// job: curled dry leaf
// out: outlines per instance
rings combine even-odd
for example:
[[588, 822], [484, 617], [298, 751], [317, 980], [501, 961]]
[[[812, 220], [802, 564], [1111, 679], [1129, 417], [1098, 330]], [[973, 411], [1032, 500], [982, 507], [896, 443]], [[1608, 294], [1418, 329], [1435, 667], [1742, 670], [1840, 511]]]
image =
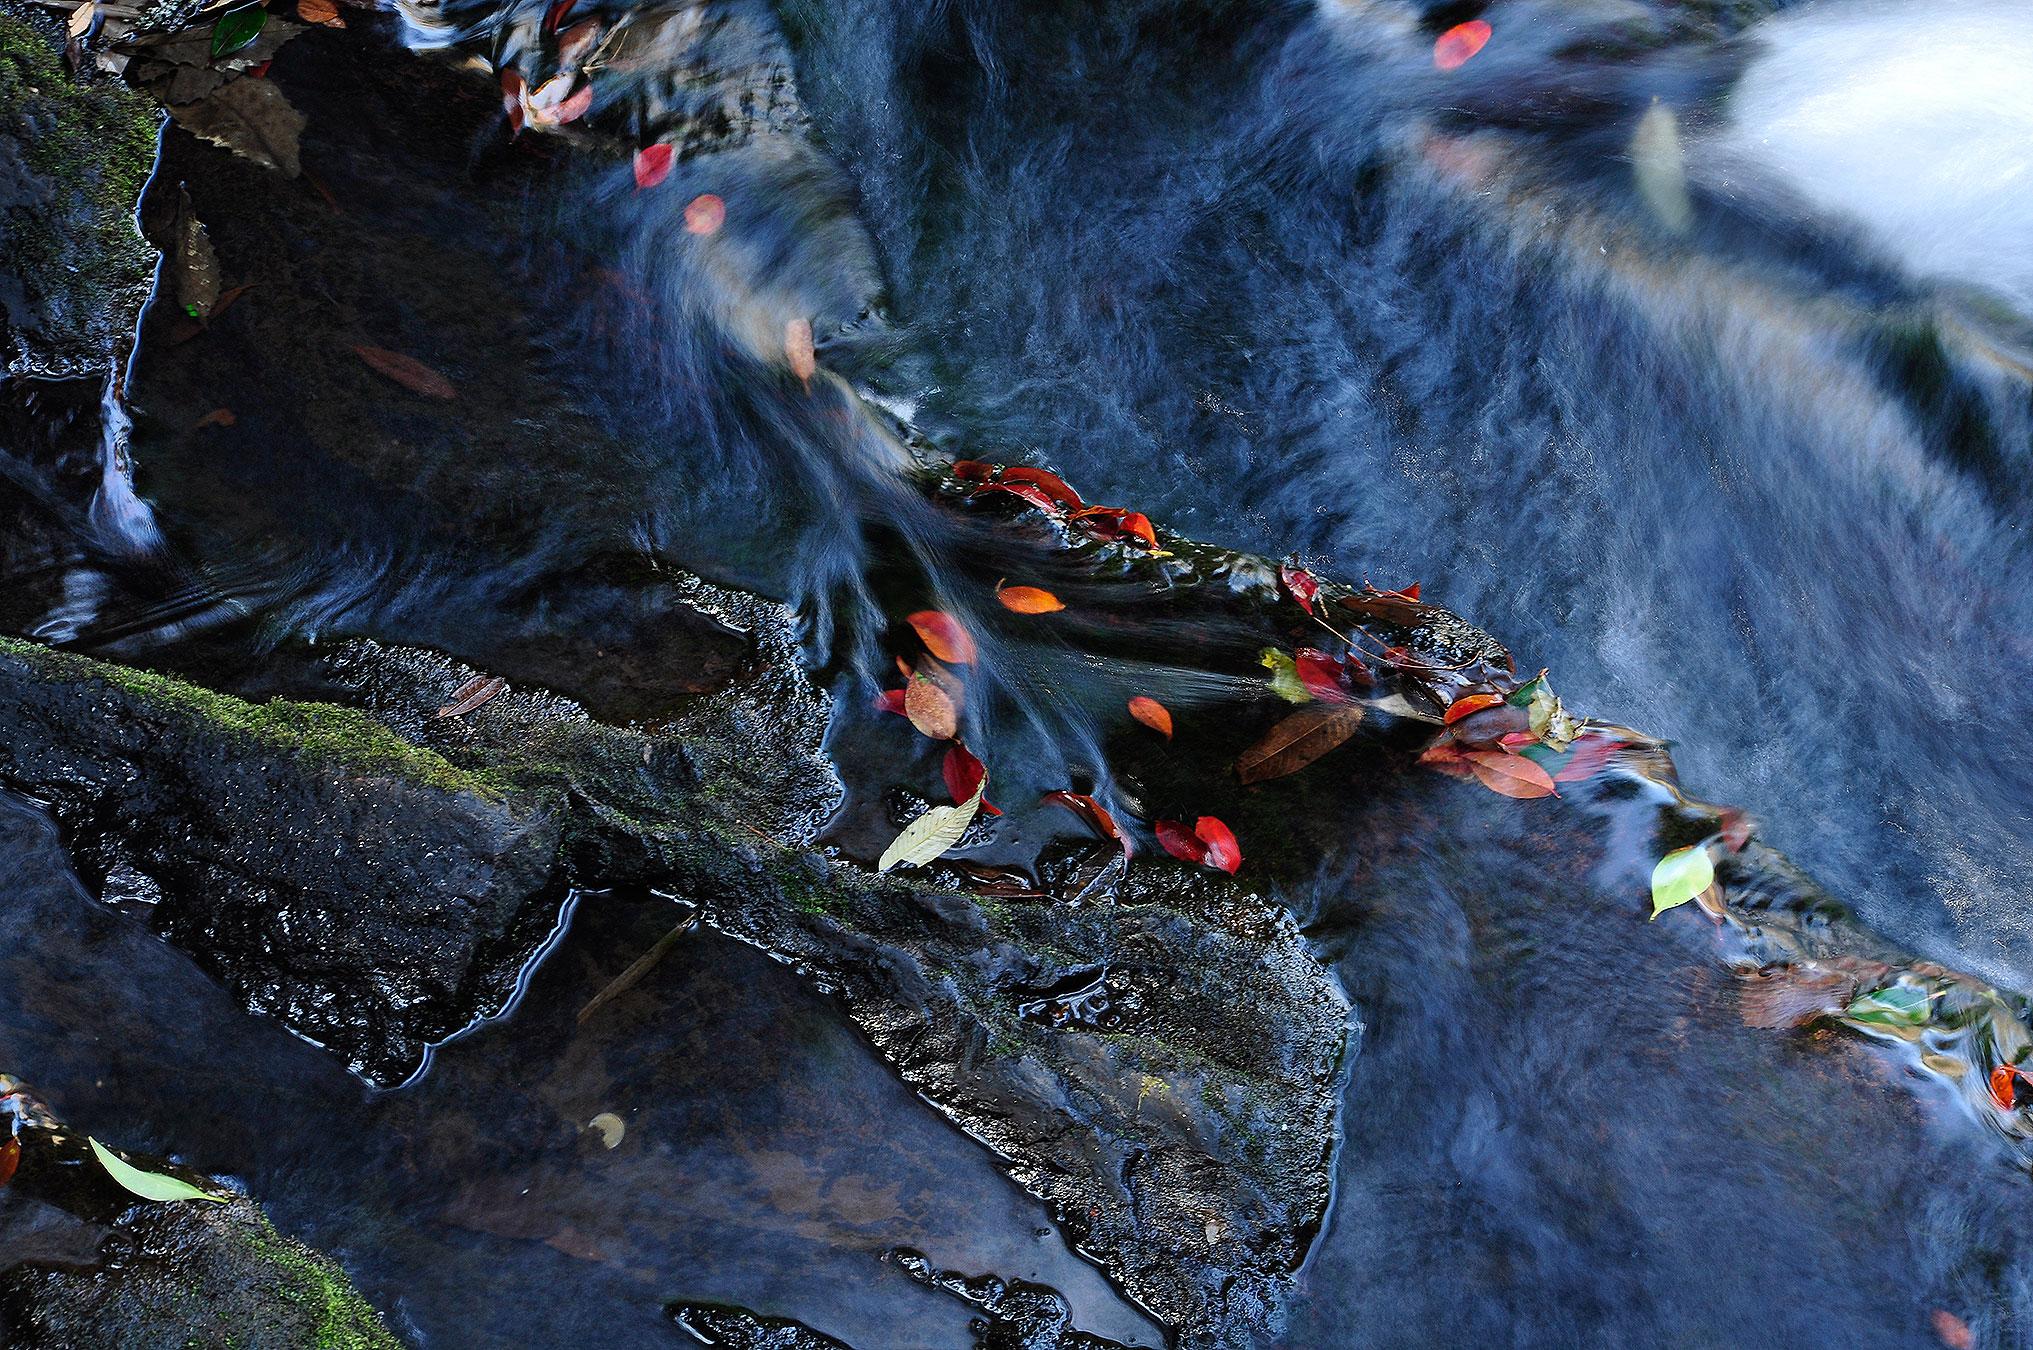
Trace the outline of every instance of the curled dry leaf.
[[1519, 799], [1531, 799], [1557, 795], [1555, 783], [1546, 770], [1529, 758], [1500, 750], [1469, 750], [1464, 756], [1476, 778], [1485, 786], [1502, 795]]
[[1239, 755], [1235, 766], [1239, 778], [1245, 785], [1272, 780], [1298, 771], [1345, 743], [1361, 725], [1365, 710], [1359, 705], [1315, 702], [1302, 708], [1275, 724], [1266, 735]]
[[1104, 838], [1119, 843], [1125, 856], [1132, 854], [1132, 843], [1121, 830], [1110, 812], [1091, 796], [1064, 790], [1055, 790], [1044, 794], [1040, 799], [1042, 803], [1060, 805], [1072, 811]]
[[787, 362], [793, 374], [802, 380], [809, 381], [816, 371], [816, 357], [812, 327], [809, 319], [797, 318], [786, 322], [784, 343]]
[[931, 808], [907, 826], [885, 851], [878, 862], [878, 871], [885, 872], [899, 865], [921, 866], [937, 858], [958, 843], [976, 814], [981, 801], [978, 788], [976, 794], [963, 804]]
[[904, 692], [904, 710], [910, 721], [921, 733], [935, 740], [950, 740], [958, 733], [958, 710], [949, 694], [937, 683], [921, 674], [913, 674]]
[[668, 178], [674, 162], [674, 147], [668, 143], [659, 142], [639, 149], [634, 156], [633, 165], [634, 177], [638, 190], [646, 190], [658, 186]]
[[724, 224], [726, 217], [726, 207], [723, 199], [715, 194], [707, 193], [698, 195], [688, 203], [684, 211], [684, 222], [687, 232], [697, 236], [706, 236], [716, 233]]
[[1065, 605], [1053, 593], [1039, 588], [1027, 586], [998, 587], [996, 594], [998, 599], [1006, 609], [1019, 614], [1035, 615], [1056, 612], [1065, 609]]
[[301, 172], [299, 144], [307, 121], [275, 84], [264, 79], [231, 80], [199, 101], [169, 105], [170, 115], [189, 132], [254, 162], [294, 178]]
[[[956, 743], [947, 750], [942, 762], [942, 776], [950, 797], [957, 805], [984, 791], [988, 775], [985, 765], [964, 746]], [[1002, 812], [983, 797], [980, 810], [987, 815], [1000, 816]]]
[[378, 373], [420, 395], [442, 400], [451, 400], [457, 397], [456, 388], [441, 374], [412, 357], [373, 346], [356, 344], [353, 349], [363, 362]]
[[953, 616], [942, 611], [928, 610], [909, 614], [905, 620], [914, 630], [926, 647], [938, 660], [953, 664], [971, 664], [976, 660], [977, 650], [970, 634]]
[[1148, 696], [1139, 695], [1128, 700], [1128, 711], [1135, 720], [1168, 738], [1172, 737], [1174, 729], [1172, 716], [1167, 708], [1157, 700]]
[[461, 685], [453, 694], [450, 701], [436, 712], [436, 716], [442, 718], [461, 716], [475, 710], [505, 690], [507, 681], [499, 677], [476, 675]]

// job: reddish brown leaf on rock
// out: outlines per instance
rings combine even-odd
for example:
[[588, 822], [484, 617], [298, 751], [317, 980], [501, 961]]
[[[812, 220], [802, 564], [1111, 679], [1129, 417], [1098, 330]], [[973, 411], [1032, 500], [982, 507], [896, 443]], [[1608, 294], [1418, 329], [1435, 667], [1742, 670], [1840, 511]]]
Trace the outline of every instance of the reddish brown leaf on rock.
[[21, 1148], [18, 1137], [10, 1136], [4, 1142], [0, 1142], [0, 1186], [5, 1186], [12, 1178], [18, 1166]]
[[1205, 865], [1208, 858], [1208, 845], [1182, 822], [1171, 820], [1158, 820], [1152, 828], [1161, 847], [1170, 856], [1198, 865]]
[[[986, 766], [963, 745], [955, 744], [948, 749], [942, 761], [942, 778], [954, 804], [962, 804], [972, 799], [976, 791], [987, 780]], [[983, 797], [978, 809], [986, 815], [997, 816], [1003, 814]]]
[[449, 702], [437, 711], [436, 716], [441, 718], [461, 716], [476, 709], [502, 692], [506, 687], [506, 682], [502, 678], [475, 675], [455, 690]]
[[943, 688], [922, 674], [914, 674], [906, 687], [904, 703], [906, 716], [921, 733], [935, 740], [950, 740], [958, 733], [958, 710], [953, 700]]
[[995, 467], [983, 461], [965, 460], [956, 462], [950, 467], [954, 477], [966, 482], [987, 482], [995, 475]]
[[230, 409], [220, 407], [209, 412], [195, 422], [195, 428], [204, 428], [213, 426], [228, 427], [233, 426], [238, 419]]
[[412, 357], [377, 347], [356, 344], [353, 349], [363, 362], [378, 373], [420, 395], [442, 400], [451, 400], [457, 397], [457, 390], [444, 376]]
[[597, 18], [588, 18], [563, 31], [559, 36], [558, 59], [560, 66], [575, 66], [585, 51], [600, 35], [603, 27]]
[[1156, 537], [1149, 519], [1141, 513], [1110, 507], [1087, 507], [1073, 513], [1071, 519], [1082, 524], [1092, 535], [1103, 540], [1113, 540], [1132, 536], [1151, 548], [1156, 546]]
[[1494, 792], [1521, 800], [1557, 795], [1554, 781], [1544, 768], [1529, 758], [1495, 750], [1467, 751], [1466, 758], [1477, 779]]
[[812, 326], [808, 319], [799, 318], [786, 321], [784, 346], [786, 357], [792, 373], [802, 380], [808, 381], [816, 371], [816, 358]]
[[524, 107], [526, 84], [519, 71], [513, 68], [505, 68], [500, 73], [500, 84], [504, 109], [513, 133], [519, 133], [524, 124]]
[[1458, 779], [1470, 780], [1474, 777], [1467, 751], [1449, 741], [1438, 741], [1419, 756], [1418, 763]]
[[1457, 699], [1446, 708], [1443, 718], [1444, 724], [1451, 725], [1473, 713], [1505, 702], [1502, 695], [1486, 692], [1466, 695]]
[[343, 27], [343, 21], [339, 19], [337, 6], [330, 0], [298, 0], [297, 11], [299, 21], [311, 25], [330, 25]]
[[660, 185], [668, 178], [674, 162], [674, 147], [667, 143], [660, 142], [639, 148], [633, 159], [633, 173], [638, 190], [647, 190]]
[[933, 655], [941, 661], [953, 664], [973, 664], [978, 653], [971, 635], [953, 616], [942, 611], [926, 610], [908, 615], [906, 620]]
[[977, 489], [975, 495], [991, 492], [1000, 492], [1015, 496], [1050, 515], [1057, 516], [1061, 508], [1043, 490], [1031, 484], [1021, 483], [987, 482]]
[[717, 232], [725, 224], [726, 210], [724, 200], [716, 194], [707, 193], [698, 195], [688, 203], [683, 213], [686, 231], [696, 236], [708, 236]]
[[1309, 571], [1291, 564], [1281, 564], [1279, 575], [1284, 587], [1307, 614], [1313, 615], [1314, 605], [1320, 591], [1320, 583]]
[[1428, 609], [1417, 598], [1417, 586], [1402, 592], [1380, 592], [1371, 588], [1362, 593], [1341, 598], [1340, 605], [1365, 617], [1408, 626], [1417, 622]]
[[1360, 705], [1314, 702], [1305, 705], [1273, 726], [1263, 738], [1237, 756], [1236, 771], [1242, 783], [1251, 784], [1278, 778], [1300, 770], [1346, 742], [1361, 724], [1364, 713]]
[[1935, 1333], [1947, 1350], [1975, 1350], [1975, 1337], [1971, 1329], [1963, 1319], [1944, 1309], [1934, 1309], [1931, 1319]]
[[1497, 704], [1477, 709], [1462, 716], [1448, 726], [1448, 730], [1453, 739], [1466, 746], [1487, 748], [1501, 744], [1506, 736], [1525, 733], [1529, 740], [1537, 741], [1537, 737], [1530, 736], [1529, 711], [1499, 700]]
[[998, 588], [997, 597], [1004, 607], [1016, 613], [1034, 615], [1061, 611], [1066, 607], [1053, 593], [1039, 588], [1026, 586], [1011, 586]]
[[1063, 790], [1056, 790], [1043, 794], [1040, 802], [1063, 806], [1078, 815], [1104, 838], [1119, 843], [1125, 856], [1132, 854], [1131, 841], [1121, 830], [1110, 812], [1089, 795]]
[[1218, 818], [1204, 815], [1195, 822], [1195, 833], [1206, 846], [1205, 865], [1217, 868], [1232, 875], [1237, 872], [1243, 860], [1238, 840], [1230, 828]]
[[1051, 500], [1068, 508], [1079, 509], [1083, 504], [1078, 494], [1058, 476], [1045, 470], [1025, 465], [1014, 465], [1002, 470], [1001, 480], [1010, 483], [1024, 483], [1034, 485]]
[[1173, 735], [1174, 728], [1172, 716], [1164, 705], [1154, 698], [1140, 695], [1128, 700], [1127, 709], [1135, 720], [1168, 738]]
[[1158, 545], [1153, 526], [1146, 515], [1139, 512], [1132, 512], [1123, 517], [1122, 527], [1125, 532], [1141, 540], [1148, 546], [1154, 548]]

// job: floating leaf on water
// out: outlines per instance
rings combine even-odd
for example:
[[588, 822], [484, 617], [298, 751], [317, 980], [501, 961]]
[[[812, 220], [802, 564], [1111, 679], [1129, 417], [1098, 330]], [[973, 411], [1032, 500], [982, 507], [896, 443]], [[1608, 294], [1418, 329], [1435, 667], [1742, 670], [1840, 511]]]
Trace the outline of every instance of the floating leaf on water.
[[188, 190], [180, 185], [165, 266], [169, 270], [175, 302], [191, 317], [201, 321], [208, 319], [220, 296], [221, 276], [218, 261], [207, 231], [197, 215]]
[[2016, 1110], [2016, 1085], [2018, 1073], [2012, 1066], [2001, 1064], [1993, 1069], [1988, 1080], [1988, 1088], [1992, 1101], [2002, 1112]]
[[1656, 919], [1661, 913], [1692, 900], [1713, 884], [1715, 877], [1713, 864], [1704, 845], [1694, 845], [1673, 850], [1658, 860], [1652, 874], [1651, 885], [1653, 908], [1651, 918]]
[[1239, 755], [1235, 766], [1240, 781], [1246, 785], [1271, 780], [1299, 771], [1346, 742], [1361, 725], [1365, 713], [1360, 705], [1314, 703], [1291, 714], [1273, 726], [1266, 735]]
[[1517, 799], [1535, 799], [1558, 794], [1554, 782], [1545, 769], [1528, 758], [1502, 750], [1469, 750], [1465, 755], [1472, 773], [1484, 786], [1499, 794]]
[[786, 321], [784, 344], [786, 358], [792, 373], [802, 380], [809, 381], [817, 369], [812, 325], [808, 319], [796, 318]]
[[1974, 1350], [1976, 1343], [1974, 1333], [1965, 1321], [1947, 1310], [1936, 1308], [1931, 1315], [1932, 1326], [1937, 1337], [1948, 1350]]
[[1313, 695], [1298, 676], [1295, 656], [1275, 648], [1264, 648], [1260, 654], [1260, 663], [1272, 672], [1269, 689], [1280, 698], [1291, 703], [1306, 703], [1312, 701]]
[[1034, 486], [1045, 496], [1056, 504], [1072, 509], [1082, 508], [1083, 503], [1078, 494], [1058, 476], [1046, 470], [1026, 465], [1015, 465], [1003, 469], [1000, 477], [1003, 482], [1028, 484]]
[[1443, 717], [1443, 723], [1450, 726], [1465, 717], [1480, 710], [1498, 705], [1504, 701], [1502, 696], [1490, 691], [1465, 695], [1457, 699], [1446, 708]]
[[1678, 133], [1678, 119], [1673, 109], [1655, 97], [1635, 129], [1630, 146], [1633, 174], [1639, 195], [1661, 225], [1673, 234], [1684, 234], [1692, 225], [1693, 209], [1687, 185], [1684, 156]]
[[705, 193], [695, 197], [686, 206], [683, 215], [686, 231], [696, 236], [706, 236], [714, 234], [723, 226], [726, 216], [725, 201], [717, 194]]
[[268, 17], [266, 10], [257, 4], [243, 6], [226, 11], [214, 24], [209, 51], [214, 59], [226, 56], [251, 44], [260, 33]]
[[1168, 709], [1157, 700], [1148, 696], [1139, 695], [1129, 699], [1127, 705], [1128, 711], [1135, 720], [1169, 739], [1173, 734], [1174, 727], [1172, 717]]
[[1039, 588], [1027, 586], [999, 587], [996, 593], [998, 599], [1006, 609], [1016, 613], [1034, 615], [1056, 612], [1066, 608], [1054, 593]]
[[376, 372], [418, 394], [440, 400], [451, 400], [457, 397], [456, 388], [445, 377], [416, 359], [403, 354], [372, 346], [356, 344], [353, 349], [360, 359]]
[[614, 1112], [601, 1112], [588, 1121], [587, 1128], [599, 1133], [604, 1147], [611, 1150], [619, 1146], [626, 1132], [625, 1122]]
[[914, 672], [904, 692], [904, 710], [912, 725], [925, 735], [936, 740], [951, 740], [958, 732], [958, 709], [946, 690], [923, 674]]
[[939, 857], [958, 842], [975, 816], [981, 800], [978, 790], [967, 802], [958, 805], [933, 807], [911, 823], [884, 852], [878, 862], [878, 872], [886, 872], [899, 865], [921, 866]]
[[1131, 842], [1121, 830], [1110, 812], [1091, 796], [1064, 790], [1056, 790], [1043, 794], [1040, 802], [1063, 806], [1077, 814], [1103, 837], [1119, 844], [1127, 857], [1133, 852]]
[[1584, 735], [1572, 743], [1566, 757], [1554, 773], [1556, 783], [1576, 782], [1594, 777], [1610, 764], [1618, 751], [1624, 748], [1626, 743], [1613, 737], [1592, 733]]
[[300, 174], [299, 142], [307, 121], [275, 84], [258, 78], [229, 81], [199, 101], [169, 106], [170, 115], [190, 132], [247, 159], [293, 178]]
[[[954, 803], [958, 804], [984, 791], [988, 775], [985, 765], [964, 746], [956, 743], [948, 749], [942, 763], [942, 778]], [[999, 816], [1003, 813], [983, 796], [980, 805], [981, 812], [990, 816]]]
[[442, 718], [461, 716], [478, 708], [502, 692], [506, 687], [506, 681], [499, 677], [476, 675], [461, 685], [453, 694], [450, 701], [438, 710], [436, 716]]
[[633, 172], [637, 190], [646, 190], [658, 186], [668, 178], [674, 162], [674, 147], [667, 143], [660, 142], [637, 149], [633, 159]]
[[1863, 994], [1850, 1002], [1843, 1013], [1850, 1020], [1866, 1024], [1893, 1027], [1916, 1027], [1926, 1024], [1930, 1014], [1931, 998], [1925, 991], [1902, 982]]
[[1459, 68], [1481, 51], [1490, 39], [1493, 32], [1491, 25], [1484, 20], [1474, 19], [1453, 26], [1441, 33], [1436, 40], [1433, 53], [1433, 63], [1440, 71], [1452, 71]]
[[926, 647], [938, 660], [952, 664], [970, 665], [976, 660], [977, 651], [972, 637], [953, 615], [936, 610], [926, 610], [907, 615], [906, 622], [912, 627]]
[[1344, 684], [1344, 677], [1347, 673], [1346, 663], [1317, 649], [1303, 648], [1294, 654], [1295, 673], [1301, 684], [1314, 698], [1328, 701], [1347, 702], [1350, 696]]
[[192, 1199], [224, 1204], [226, 1197], [215, 1195], [175, 1177], [145, 1171], [123, 1161], [94, 1139], [87, 1138], [90, 1147], [109, 1175], [126, 1190], [145, 1199], [164, 1202]]

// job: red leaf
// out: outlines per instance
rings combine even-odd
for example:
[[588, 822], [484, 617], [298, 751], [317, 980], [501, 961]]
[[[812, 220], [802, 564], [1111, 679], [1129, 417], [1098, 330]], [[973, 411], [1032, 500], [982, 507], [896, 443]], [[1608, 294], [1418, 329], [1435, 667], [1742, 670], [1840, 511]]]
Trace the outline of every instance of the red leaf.
[[786, 321], [784, 345], [787, 361], [793, 374], [807, 382], [817, 370], [814, 341], [811, 323], [808, 319], [797, 318]]
[[1456, 25], [1439, 35], [1434, 45], [1433, 62], [1438, 70], [1451, 71], [1460, 67], [1482, 50], [1492, 35], [1491, 24], [1476, 18]]
[[905, 704], [905, 689], [881, 691], [873, 702], [876, 710], [906, 717]]
[[500, 71], [500, 84], [504, 108], [513, 133], [519, 133], [524, 124], [523, 102], [526, 85], [519, 71], [512, 67]]
[[656, 187], [667, 179], [673, 166], [674, 156], [674, 146], [660, 142], [639, 149], [634, 156], [634, 175], [638, 190], [645, 190]]
[[1544, 768], [1528, 758], [1494, 750], [1467, 751], [1465, 757], [1478, 780], [1494, 792], [1521, 800], [1557, 795], [1554, 781]]
[[555, 106], [550, 115], [552, 120], [561, 125], [574, 121], [585, 115], [590, 108], [594, 97], [593, 86], [589, 81]]
[[1026, 483], [1035, 485], [1050, 499], [1066, 507], [1077, 509], [1083, 504], [1078, 494], [1058, 476], [1042, 469], [1023, 465], [1005, 467], [1000, 476], [1002, 481], [1012, 483]]
[[1016, 613], [1034, 615], [1062, 611], [1066, 606], [1053, 593], [1039, 588], [1026, 586], [999, 587], [995, 594], [1004, 607]]
[[1450, 725], [1479, 710], [1500, 704], [1505, 701], [1503, 696], [1495, 693], [1475, 693], [1457, 699], [1444, 711], [1443, 724]]
[[[962, 804], [969, 800], [987, 778], [986, 766], [965, 747], [956, 743], [947, 750], [942, 762], [942, 778], [954, 804]], [[996, 816], [1003, 814], [984, 798], [979, 809], [985, 814]]]
[[456, 389], [445, 377], [412, 357], [376, 347], [356, 344], [353, 349], [364, 362], [378, 373], [418, 394], [442, 400], [451, 400], [457, 397]]
[[685, 207], [684, 220], [687, 232], [697, 236], [706, 236], [717, 232], [725, 223], [726, 211], [724, 200], [716, 194], [706, 193], [696, 197]]
[[994, 466], [982, 461], [965, 460], [955, 462], [951, 467], [951, 471], [955, 477], [963, 481], [976, 482], [987, 482], [992, 478], [995, 472]]
[[1718, 826], [1723, 841], [1730, 852], [1741, 852], [1756, 829], [1756, 821], [1747, 813], [1738, 807], [1725, 807], [1719, 813]]
[[1072, 519], [1081, 523], [1097, 538], [1111, 541], [1127, 535], [1138, 538], [1148, 546], [1155, 547], [1157, 543], [1152, 525], [1144, 514], [1111, 507], [1088, 507], [1073, 513]]
[[1148, 518], [1143, 513], [1130, 513], [1123, 518], [1122, 524], [1124, 531], [1143, 540], [1148, 547], [1156, 548], [1157, 542], [1153, 527]]
[[5, 1186], [12, 1178], [17, 1168], [21, 1149], [18, 1137], [10, 1136], [4, 1142], [0, 1142], [0, 1186]]
[[1173, 721], [1168, 709], [1154, 698], [1139, 695], [1128, 700], [1127, 709], [1135, 720], [1170, 739], [1174, 730]]
[[2011, 1066], [2000, 1064], [1991, 1071], [1988, 1082], [1990, 1096], [2000, 1111], [2012, 1111], [2015, 1105], [2015, 1073]]
[[601, 24], [597, 18], [587, 18], [560, 33], [558, 57], [561, 66], [576, 64], [585, 47], [591, 44], [600, 34]]
[[1131, 841], [1120, 829], [1112, 815], [1091, 796], [1063, 790], [1056, 790], [1043, 794], [1040, 802], [1059, 805], [1071, 810], [1105, 838], [1118, 843], [1126, 857], [1132, 853]]
[[1171, 820], [1160, 820], [1154, 823], [1154, 832], [1161, 847], [1169, 855], [1197, 865], [1205, 865], [1208, 859], [1208, 848], [1205, 842], [1180, 822]]
[[921, 733], [935, 740], [950, 740], [958, 733], [958, 710], [952, 698], [936, 683], [921, 674], [913, 675], [904, 692], [904, 705], [906, 716]]
[[941, 611], [927, 610], [908, 615], [906, 620], [933, 655], [942, 661], [954, 664], [972, 664], [976, 659], [977, 651], [973, 640], [965, 628], [952, 616]]
[[565, 18], [568, 17], [574, 6], [576, 0], [557, 0], [547, 10], [543, 23], [543, 31], [550, 33], [557, 33]]
[[1218, 818], [1204, 815], [1195, 822], [1195, 833], [1206, 845], [1206, 864], [1233, 875], [1238, 871], [1242, 861], [1242, 855], [1237, 838], [1227, 825]]
[[1060, 508], [1043, 490], [1031, 484], [1015, 483], [989, 482], [977, 489], [975, 495], [991, 492], [1003, 492], [1014, 496], [1052, 515], [1058, 515]]
[[1297, 675], [1303, 686], [1317, 699], [1329, 702], [1348, 702], [1349, 696], [1343, 682], [1345, 667], [1342, 661], [1316, 649], [1305, 648], [1295, 652], [1295, 666]]
[[1450, 742], [1440, 741], [1431, 746], [1419, 756], [1419, 763], [1454, 778], [1468, 780], [1474, 777], [1467, 752]]
[[1314, 612], [1314, 603], [1320, 591], [1320, 583], [1309, 571], [1290, 564], [1281, 564], [1279, 573], [1281, 581], [1297, 603], [1311, 616]]
[[1607, 767], [1618, 750], [1624, 747], [1624, 742], [1610, 737], [1591, 734], [1578, 738], [1571, 748], [1569, 757], [1554, 776], [1555, 783], [1582, 781], [1593, 777]]

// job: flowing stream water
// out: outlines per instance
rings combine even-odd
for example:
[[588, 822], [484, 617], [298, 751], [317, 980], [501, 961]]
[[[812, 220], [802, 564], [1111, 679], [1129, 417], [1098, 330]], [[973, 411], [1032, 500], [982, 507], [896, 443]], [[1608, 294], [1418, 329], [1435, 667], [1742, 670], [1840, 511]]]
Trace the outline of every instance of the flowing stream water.
[[[613, 556], [663, 559], [797, 603], [842, 714], [831, 743], [851, 793], [828, 838], [866, 858], [893, 832], [883, 791], [937, 781], [922, 750], [866, 712], [886, 614], [906, 595], [958, 596], [952, 573], [1039, 565], [945, 521], [902, 481], [902, 446], [850, 386], [956, 457], [1048, 463], [1094, 499], [1132, 504], [1184, 534], [1424, 592], [1493, 632], [1578, 709], [1668, 738], [1691, 790], [1750, 809], [1768, 837], [1897, 944], [2015, 990], [2031, 990], [2033, 569], [2025, 536], [2033, 420], [2033, 47], [2022, 6], [1978, 0], [1753, 4], [1139, 0], [1111, 4], [785, 0], [773, 10], [830, 170], [705, 158], [679, 166], [665, 194], [500, 147], [490, 109], [434, 117], [324, 67], [313, 39], [286, 50], [273, 73], [310, 117], [305, 152], [350, 216], [335, 228], [286, 203], [211, 223], [223, 249], [261, 238], [307, 293], [333, 290], [420, 349], [459, 353], [472, 423], [405, 425], [413, 473], [347, 459], [346, 419], [287, 345], [288, 312], [180, 346], [152, 313], [129, 379], [141, 494], [188, 571], [122, 598], [92, 595], [48, 617], [114, 654], [161, 654], [201, 633], [199, 666], [234, 669], [285, 642], [361, 633], [443, 647], [537, 681], [594, 671], [596, 712], [636, 717], [690, 692], [680, 659], [711, 644], [610, 576]], [[1363, 1031], [1347, 1070], [1334, 1204], [1274, 1344], [1929, 1344], [1946, 1309], [2001, 1346], [2030, 1334], [2023, 1170], [1907, 1065], [1854, 1038], [1742, 1026], [1703, 934], [1650, 925], [1626, 892], [1638, 845], [1563, 861], [1513, 805], [1426, 777], [1292, 824], [1310, 844], [1279, 890], [1348, 991]], [[874, 1259], [903, 1244], [947, 1267], [1037, 1278], [1067, 1294], [1083, 1330], [1146, 1345], [1161, 1337], [965, 1139], [916, 1103], [820, 997], [754, 952], [693, 937], [602, 1026], [571, 1014], [671, 922], [660, 901], [582, 905], [515, 1013], [445, 1047], [419, 1084], [376, 1095], [275, 1025], [249, 1022], [192, 968], [78, 890], [32, 808], [0, 805], [0, 894], [9, 908], [3, 1059], [77, 1115], [248, 1182], [289, 1230], [340, 1255], [372, 1298], [423, 1343], [658, 1344], [658, 1299], [683, 1293], [793, 1316], [862, 1347], [965, 1344], [966, 1311]], [[1186, 665], [1140, 667], [1001, 628], [987, 641], [981, 725], [1004, 796], [1114, 782], [1102, 725], [1127, 688], [1217, 708], [1230, 682]], [[820, 364], [843, 384], [798, 390], [757, 363], [783, 312], [816, 315]], [[970, 857], [1019, 862], [1067, 822], [1022, 817]], [[730, 206], [717, 254], [689, 239], [681, 204], [709, 190]], [[1435, 63], [1436, 40], [1477, 20], [1489, 41], [1454, 69]], [[603, 1109], [629, 1122], [611, 1155], [583, 1127]], [[239, 411], [233, 428], [187, 431], [215, 404]]]

